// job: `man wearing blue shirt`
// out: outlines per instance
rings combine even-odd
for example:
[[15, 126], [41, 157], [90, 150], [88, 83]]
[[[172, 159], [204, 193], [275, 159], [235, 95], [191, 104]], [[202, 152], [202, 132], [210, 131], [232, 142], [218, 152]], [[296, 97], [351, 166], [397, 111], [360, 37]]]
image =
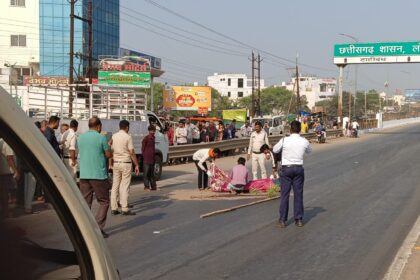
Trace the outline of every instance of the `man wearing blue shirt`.
[[89, 119], [89, 130], [86, 132], [80, 135], [77, 141], [79, 152], [80, 174], [80, 189], [84, 197], [90, 208], [91, 208], [93, 197], [93, 193], [95, 193], [99, 206], [95, 217], [98, 224], [104, 237], [108, 237], [108, 234], [103, 231], [105, 224], [110, 201], [110, 197], [109, 193], [110, 185], [108, 179], [108, 173], [106, 165], [106, 159], [112, 157], [111, 149], [108, 144], [107, 138], [101, 134], [102, 125], [100, 119], [96, 117]]

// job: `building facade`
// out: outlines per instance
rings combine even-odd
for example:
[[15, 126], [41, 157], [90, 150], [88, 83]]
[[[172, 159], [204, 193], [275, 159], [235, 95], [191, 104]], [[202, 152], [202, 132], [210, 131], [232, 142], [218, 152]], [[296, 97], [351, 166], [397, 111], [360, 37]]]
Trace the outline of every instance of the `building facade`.
[[[63, 76], [68, 77], [69, 73], [70, 33], [70, 5], [68, 0], [2, 0], [0, 4], [0, 46], [0, 83], [18, 85], [23, 83], [25, 76]], [[92, 52], [94, 69], [98, 66], [98, 58], [102, 55], [110, 55], [117, 56], [119, 52], [119, 41], [120, 37], [119, 28], [119, 0], [92, 0], [93, 6], [92, 12], [93, 24], [93, 45]], [[88, 23], [74, 18], [74, 77], [83, 76], [86, 72], [88, 62], [86, 57], [88, 53]], [[75, 5], [75, 15], [84, 18], [88, 17], [88, 0], [78, 0]]]
[[34, 75], [39, 73], [39, 0], [5, 0], [0, 2], [0, 57], [0, 83], [9, 84], [20, 84], [24, 75]]
[[[250, 96], [252, 93], [252, 79], [247, 78], [246, 74], [220, 74], [216, 73], [213, 75], [207, 77], [208, 86], [209, 86], [217, 90], [222, 96], [226, 96], [234, 100], [244, 97]], [[262, 78], [260, 81], [261, 85], [261, 89], [265, 89], [264, 81]], [[258, 80], [255, 81], [255, 89], [259, 88], [258, 87]]]
[[[336, 90], [337, 82], [335, 78], [321, 78], [314, 76], [309, 75], [299, 76], [299, 82], [300, 96], [305, 96], [308, 103], [308, 107], [312, 110], [314, 109], [316, 102], [332, 98], [336, 95]], [[291, 81], [288, 83], [282, 83], [282, 86], [291, 91], [296, 92], [296, 77], [292, 77]]]
[[[69, 76], [70, 31], [70, 3], [66, 0], [40, 0], [40, 76]], [[119, 0], [93, 0], [92, 17], [93, 22], [92, 29], [93, 44], [92, 53], [95, 69], [98, 65], [98, 58], [103, 55], [118, 55], [119, 49]], [[88, 43], [88, 23], [75, 18], [74, 23], [74, 69], [75, 75], [81, 76], [86, 73], [88, 62], [86, 58], [89, 52]], [[81, 0], [76, 2], [75, 7], [75, 15], [88, 19], [88, 0]]]

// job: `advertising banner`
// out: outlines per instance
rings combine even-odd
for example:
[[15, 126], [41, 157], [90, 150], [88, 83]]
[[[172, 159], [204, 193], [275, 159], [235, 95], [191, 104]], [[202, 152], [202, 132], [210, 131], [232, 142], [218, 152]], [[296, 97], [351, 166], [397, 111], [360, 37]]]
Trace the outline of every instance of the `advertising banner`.
[[235, 119], [237, 122], [241, 122], [242, 123], [246, 122], [247, 113], [247, 109], [235, 109], [231, 110], [223, 110], [222, 115], [223, 120], [231, 120]]
[[98, 72], [98, 83], [99, 85], [115, 87], [127, 87], [146, 88], [150, 88], [151, 82], [151, 69], [149, 60], [139, 57], [124, 57], [119, 59], [111, 58], [106, 58], [101, 60], [100, 65], [100, 69]]
[[201, 111], [199, 112], [211, 111], [211, 88], [205, 86], [201, 87], [195, 86], [174, 86], [169, 90], [164, 90], [163, 95], [163, 107], [167, 109], [173, 110], [188, 111]]
[[121, 87], [133, 87], [146, 88], [150, 88], [151, 76], [150, 72], [142, 72], [110, 71], [103, 71], [99, 70], [98, 73], [98, 84], [103, 85]]

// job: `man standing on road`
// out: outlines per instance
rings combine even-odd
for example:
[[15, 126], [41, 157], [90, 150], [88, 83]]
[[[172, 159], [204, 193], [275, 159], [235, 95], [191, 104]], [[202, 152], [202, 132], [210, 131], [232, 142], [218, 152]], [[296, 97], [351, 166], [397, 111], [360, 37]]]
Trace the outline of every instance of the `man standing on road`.
[[60, 118], [56, 116], [51, 116], [49, 119], [48, 124], [45, 129], [44, 131], [44, 135], [52, 146], [54, 150], [55, 150], [59, 157], [61, 157], [61, 153], [60, 146], [55, 135], [55, 129], [59, 128]]
[[200, 191], [206, 189], [208, 186], [208, 177], [212, 175], [210, 171], [208, 169], [206, 163], [207, 160], [215, 160], [221, 153], [219, 149], [217, 148], [213, 148], [215, 149], [200, 149], [193, 154], [193, 160], [197, 168], [198, 174], [198, 188]]
[[258, 179], [258, 165], [261, 172], [261, 178], [266, 179], [267, 175], [265, 167], [265, 155], [260, 150], [263, 144], [269, 145], [268, 137], [266, 133], [262, 128], [261, 122], [257, 121], [255, 124], [255, 131], [251, 133], [249, 145], [248, 149], [247, 160], [252, 159], [251, 164], [252, 162], [252, 168], [253, 180]]
[[63, 149], [63, 161], [65, 165], [75, 181], [77, 180], [77, 164], [76, 160], [77, 160], [76, 142], [77, 138], [76, 134], [78, 127], [78, 123], [77, 121], [73, 119], [70, 123], [70, 128], [62, 135]]
[[111, 214], [115, 215], [120, 213], [118, 210], [118, 203], [117, 199], [119, 196], [119, 201], [121, 205], [122, 215], [135, 215], [135, 213], [129, 210], [128, 205], [129, 188], [131, 180], [132, 162], [135, 166], [135, 174], [139, 176], [139, 165], [135, 154], [134, 147], [131, 135], [128, 134], [129, 130], [129, 122], [126, 120], [121, 120], [119, 124], [120, 131], [114, 134], [110, 142], [112, 148], [113, 156], [110, 166], [112, 166], [113, 172], [113, 181], [111, 193]]
[[143, 160], [143, 171], [144, 189], [155, 191], [157, 190], [155, 176], [154, 172], [155, 158], [155, 137], [156, 127], [151, 124], [148, 128], [149, 134], [143, 138], [141, 150], [142, 150]]
[[244, 137], [250, 137], [252, 133], [252, 127], [250, 125], [249, 121], [245, 121], [247, 122], [242, 126], [240, 130], [241, 132], [241, 136]]
[[280, 208], [279, 210], [280, 214], [279, 223], [280, 227], [284, 228], [287, 224], [289, 205], [289, 197], [291, 189], [293, 186], [294, 200], [294, 215], [295, 225], [299, 227], [303, 227], [303, 221], [302, 221], [304, 212], [303, 199], [304, 174], [303, 161], [303, 157], [305, 153], [309, 154], [312, 150], [308, 140], [300, 136], [301, 126], [300, 122], [296, 121], [292, 121], [290, 125], [291, 135], [283, 138], [274, 146], [273, 151], [275, 153], [279, 153], [282, 149], [282, 176], [280, 176], [281, 194]]
[[108, 238], [108, 234], [104, 232], [103, 227], [104, 228], [110, 201], [109, 192], [109, 187], [108, 174], [106, 164], [106, 158], [111, 158], [112, 154], [106, 138], [104, 135], [100, 134], [102, 126], [100, 119], [96, 117], [92, 117], [88, 122], [89, 130], [79, 136], [78, 141], [80, 172], [80, 189], [90, 209], [92, 205], [93, 193], [95, 193], [99, 206], [95, 217], [104, 238]]

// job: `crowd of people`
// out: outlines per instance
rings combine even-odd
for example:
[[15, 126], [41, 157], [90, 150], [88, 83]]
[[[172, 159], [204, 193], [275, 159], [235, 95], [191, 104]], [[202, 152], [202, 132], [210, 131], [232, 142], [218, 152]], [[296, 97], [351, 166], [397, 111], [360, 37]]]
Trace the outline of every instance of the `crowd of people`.
[[[94, 196], [99, 204], [95, 217], [104, 237], [109, 237], [104, 230], [109, 208], [110, 206], [112, 215], [135, 215], [128, 202], [132, 172], [139, 176], [140, 169], [139, 163], [134, 150], [133, 140], [129, 132], [130, 122], [122, 119], [119, 123], [119, 131], [113, 134], [110, 140], [102, 133], [102, 124], [100, 118], [92, 117], [88, 122], [89, 130], [78, 135], [78, 122], [74, 120], [60, 125], [60, 118], [56, 116], [51, 116], [48, 121], [36, 122], [35, 124], [50, 144], [53, 150], [62, 161], [79, 188], [89, 207], [92, 206]], [[28, 166], [16, 156], [8, 144], [0, 138], [0, 178], [3, 185], [9, 186], [9, 188], [0, 188], [5, 193], [1, 193], [0, 209], [2, 217], [10, 217], [9, 205], [14, 204], [19, 207], [23, 207], [26, 214], [38, 213], [32, 210], [34, 199], [46, 202], [42, 192], [42, 188], [36, 181]], [[155, 136], [156, 128], [153, 124], [148, 129], [149, 134], [142, 139], [142, 146], [144, 189], [152, 191], [158, 190], [154, 174]]]
[[249, 137], [253, 130], [249, 122], [247, 122], [238, 129], [237, 126], [236, 119], [232, 120], [230, 124], [226, 126], [222, 121], [192, 121], [188, 118], [180, 120], [178, 123], [166, 122], [166, 130], [170, 146], [177, 145], [193, 144], [207, 142], [212, 142], [238, 138], [239, 136], [244, 137]]

